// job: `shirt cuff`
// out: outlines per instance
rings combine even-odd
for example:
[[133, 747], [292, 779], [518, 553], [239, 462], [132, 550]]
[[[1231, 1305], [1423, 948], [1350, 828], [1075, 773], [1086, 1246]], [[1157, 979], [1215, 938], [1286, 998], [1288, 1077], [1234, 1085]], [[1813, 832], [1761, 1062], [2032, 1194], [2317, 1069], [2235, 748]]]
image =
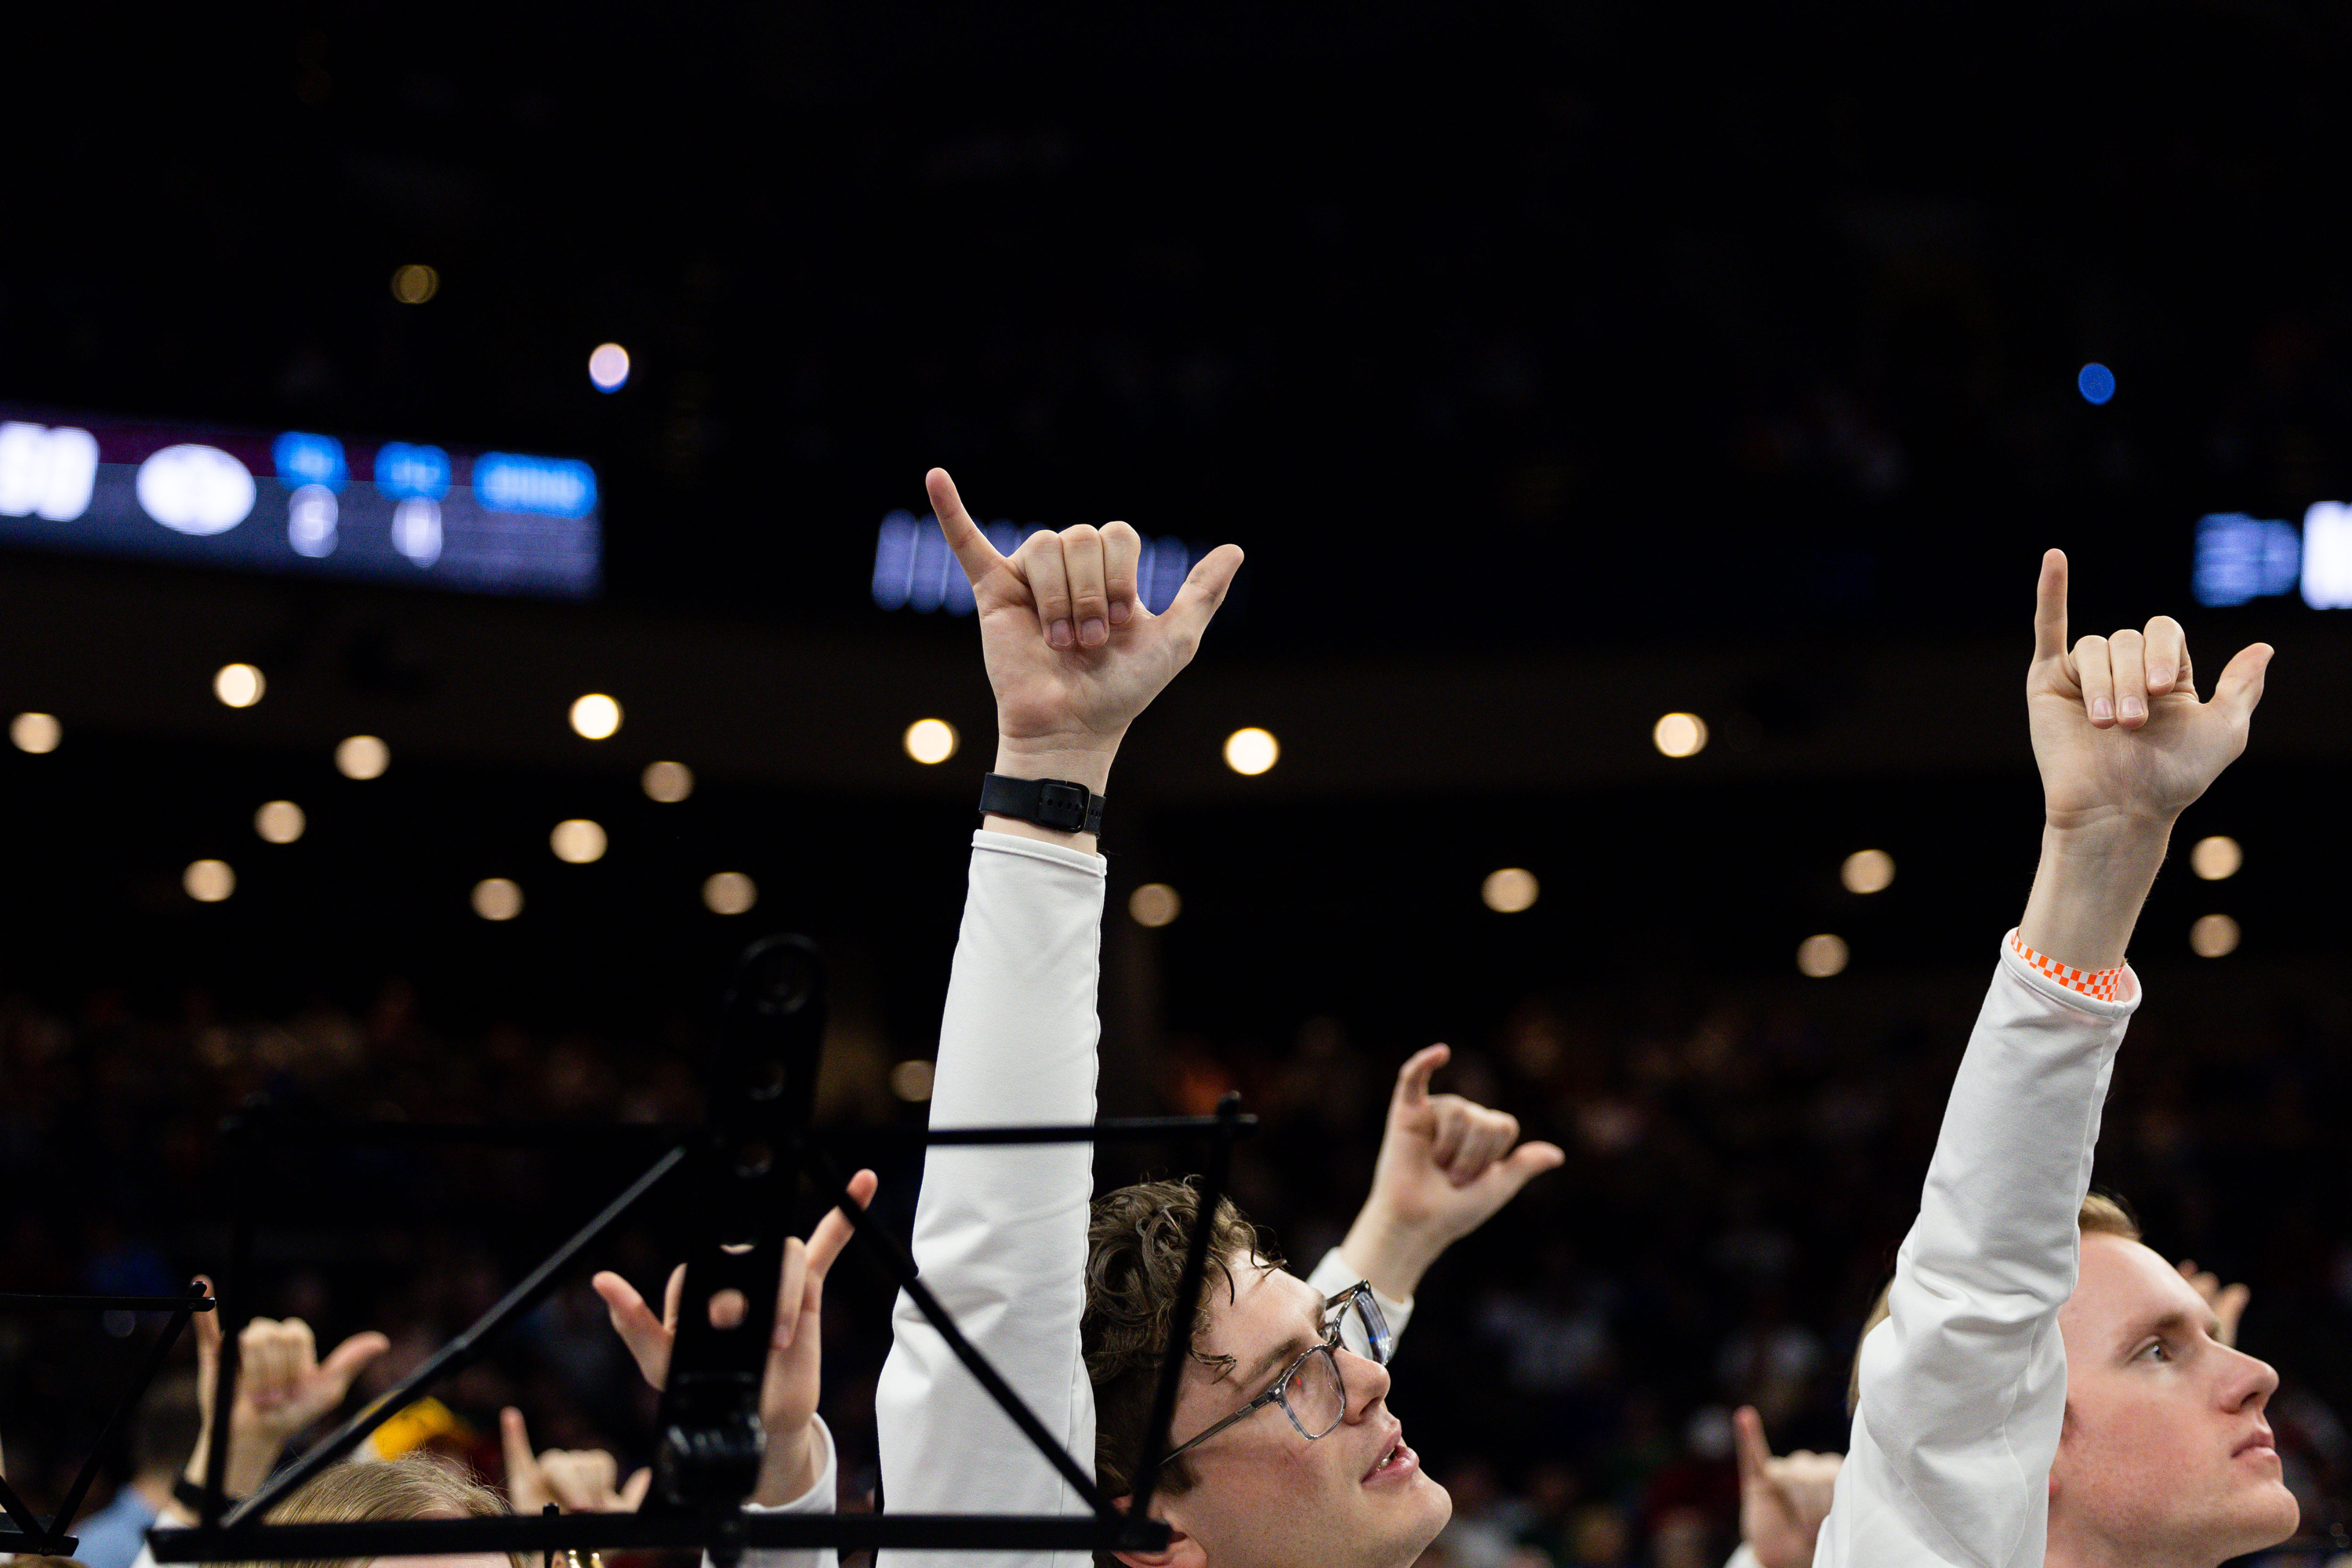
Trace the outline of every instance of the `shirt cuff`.
[[779, 1505], [749, 1504], [748, 1510], [755, 1512], [827, 1513], [835, 1511], [837, 1505], [837, 1447], [828, 1427], [821, 1416], [813, 1415], [811, 1420], [815, 1436], [823, 1445], [824, 1455], [816, 1479], [808, 1489], [798, 1497]]
[[975, 831], [972, 842], [975, 848], [992, 852], [1029, 857], [1088, 873], [1099, 879], [1107, 878], [1107, 858], [1099, 854], [1090, 854], [1069, 847], [982, 828]]
[[2060, 963], [2026, 946], [2013, 927], [2002, 943], [2002, 963], [2040, 991], [2056, 1000], [2104, 1017], [2126, 1016], [2136, 1010], [2142, 997], [2136, 973], [2126, 963], [2108, 970], [2087, 972]]

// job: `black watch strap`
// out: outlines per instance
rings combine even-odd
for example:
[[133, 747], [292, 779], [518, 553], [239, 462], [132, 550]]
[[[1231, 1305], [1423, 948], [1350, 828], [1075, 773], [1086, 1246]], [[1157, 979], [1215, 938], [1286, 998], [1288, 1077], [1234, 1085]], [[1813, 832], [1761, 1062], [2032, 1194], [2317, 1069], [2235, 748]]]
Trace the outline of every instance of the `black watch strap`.
[[[173, 1490], [175, 1501], [201, 1518], [205, 1498], [205, 1489], [183, 1475], [174, 1479]], [[236, 1496], [224, 1494], [224, 1506], [233, 1507], [246, 1500]]]
[[979, 809], [984, 814], [1005, 816], [1061, 832], [1099, 834], [1106, 798], [1091, 793], [1085, 785], [1068, 781], [1013, 778], [991, 773], [984, 777]]

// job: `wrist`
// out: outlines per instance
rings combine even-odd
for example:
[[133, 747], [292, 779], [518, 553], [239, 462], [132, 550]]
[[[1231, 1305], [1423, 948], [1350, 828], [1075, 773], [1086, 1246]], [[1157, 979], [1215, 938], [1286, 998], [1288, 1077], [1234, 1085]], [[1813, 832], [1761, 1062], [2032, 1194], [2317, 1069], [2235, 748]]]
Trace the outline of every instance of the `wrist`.
[[1082, 784], [1094, 794], [1105, 794], [1110, 767], [1124, 732], [1104, 739], [1084, 738], [1000, 738], [992, 771], [1009, 777], [1057, 779]]
[[1448, 1243], [1424, 1227], [1403, 1224], [1368, 1205], [1349, 1230], [1339, 1249], [1343, 1262], [1391, 1301], [1410, 1302], [1424, 1275]]
[[758, 1483], [751, 1500], [757, 1506], [772, 1508], [784, 1506], [804, 1496], [817, 1482], [823, 1468], [817, 1425], [813, 1420], [790, 1440], [770, 1445], [763, 1457]]

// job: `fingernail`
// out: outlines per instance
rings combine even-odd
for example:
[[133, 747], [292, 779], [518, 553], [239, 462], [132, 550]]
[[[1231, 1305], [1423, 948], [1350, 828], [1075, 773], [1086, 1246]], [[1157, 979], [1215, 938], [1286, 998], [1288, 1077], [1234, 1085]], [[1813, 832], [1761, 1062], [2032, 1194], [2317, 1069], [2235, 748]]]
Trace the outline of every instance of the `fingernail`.
[[1099, 617], [1089, 617], [1081, 623], [1079, 630], [1080, 640], [1083, 645], [1089, 647], [1100, 647], [1107, 640], [1108, 628], [1104, 620]]
[[2109, 699], [2102, 697], [2094, 699], [2090, 706], [2091, 715], [2095, 722], [2101, 722], [2111, 721], [2114, 716], [2113, 707]]
[[2146, 702], [2138, 697], [2126, 697], [2122, 703], [2122, 717], [2126, 721], [2143, 718], [2147, 711]]
[[1108, 613], [1110, 621], [1113, 626], [1124, 625], [1131, 616], [1132, 609], [1128, 603], [1121, 601], [1111, 604]]
[[1064, 648], [1070, 647], [1073, 641], [1072, 625], [1067, 619], [1061, 619], [1054, 621], [1049, 628], [1049, 642], [1054, 647]]

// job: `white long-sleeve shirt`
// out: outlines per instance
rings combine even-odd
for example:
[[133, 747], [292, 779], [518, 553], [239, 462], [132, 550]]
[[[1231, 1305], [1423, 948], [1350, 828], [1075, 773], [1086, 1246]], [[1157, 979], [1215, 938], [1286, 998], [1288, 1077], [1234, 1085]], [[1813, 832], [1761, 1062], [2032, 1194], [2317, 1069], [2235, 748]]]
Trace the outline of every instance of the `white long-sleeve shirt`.
[[2043, 975], [2007, 945], [1956, 1078], [1923, 1192], [1920, 1214], [1899, 1251], [1887, 1319], [1866, 1335], [1861, 1351], [1860, 1395], [1848, 1451], [1816, 1549], [1813, 1568], [2042, 1568], [2046, 1544], [2049, 1473], [2057, 1451], [2067, 1386], [2057, 1315], [2074, 1287], [2079, 1258], [2078, 1210], [2089, 1186], [2094, 1146], [2116, 1050], [2140, 992], [2127, 971], [2116, 1001], [2101, 1001]]
[[[984, 829], [975, 835], [968, 895], [943, 1019], [929, 1116], [937, 1127], [1087, 1122], [1096, 1120], [1098, 963], [1106, 862], [1097, 855]], [[929, 1154], [915, 1221], [914, 1254], [922, 1277], [964, 1332], [1091, 1477], [1094, 1470], [1095, 1405], [1080, 1347], [1088, 1208], [1093, 1190], [1090, 1144], [934, 1148]], [[887, 1511], [1066, 1515], [1088, 1511], [1076, 1489], [1030, 1444], [903, 1295], [894, 1316], [894, 1345], [877, 1392], [884, 1502]], [[1087, 1553], [889, 1552], [885, 1568], [1088, 1568]], [[1328, 1296], [1359, 1280], [1334, 1248], [1307, 1279]], [[1402, 1332], [1412, 1304], [1379, 1298], [1392, 1330]]]

